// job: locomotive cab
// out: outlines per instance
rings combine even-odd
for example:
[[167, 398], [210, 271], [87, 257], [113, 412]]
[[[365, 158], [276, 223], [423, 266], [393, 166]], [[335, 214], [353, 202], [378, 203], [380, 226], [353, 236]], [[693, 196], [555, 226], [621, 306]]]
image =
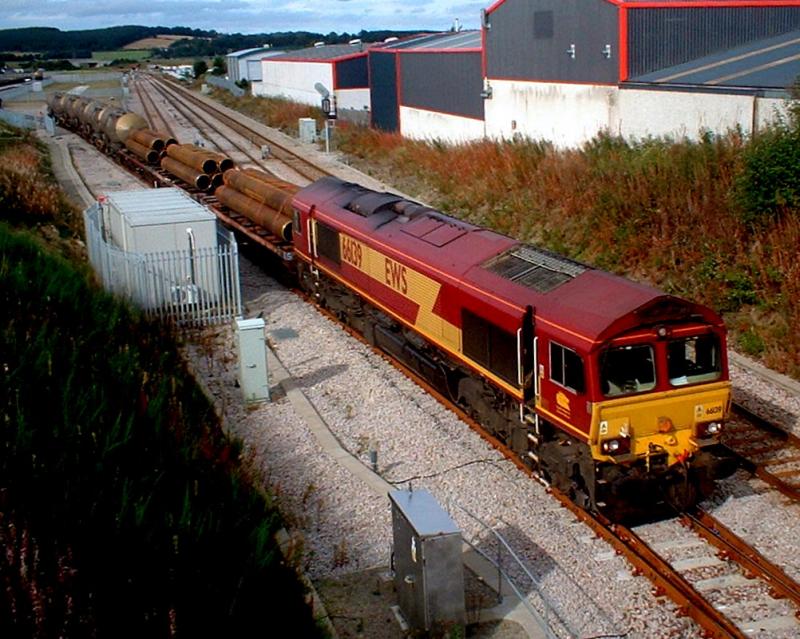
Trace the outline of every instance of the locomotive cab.
[[[662, 326], [639, 330], [605, 342], [593, 355], [596, 385], [592, 412], [589, 443], [595, 463], [597, 493], [594, 498], [598, 506], [619, 502], [629, 505], [637, 501], [656, 502], [661, 498], [680, 508], [688, 507], [709, 494], [713, 488], [713, 480], [729, 476], [735, 469], [735, 462], [722, 452], [719, 441], [731, 401], [723, 329], [705, 324]], [[617, 467], [623, 463], [628, 470], [623, 477]]]

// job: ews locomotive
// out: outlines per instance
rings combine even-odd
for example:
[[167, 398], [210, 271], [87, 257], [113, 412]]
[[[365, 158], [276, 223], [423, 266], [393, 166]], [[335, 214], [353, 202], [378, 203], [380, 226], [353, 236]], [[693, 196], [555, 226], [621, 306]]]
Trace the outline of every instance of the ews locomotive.
[[334, 178], [324, 178], [300, 190], [294, 197], [293, 241], [301, 285], [369, 341], [408, 366], [460, 405], [544, 478], [585, 507], [618, 519], [641, 516], [663, 502], [686, 508], [711, 492], [714, 480], [731, 474], [736, 467], [718, 443], [731, 400], [724, 324], [712, 310], [448, 216], [392, 194], [375, 192]]

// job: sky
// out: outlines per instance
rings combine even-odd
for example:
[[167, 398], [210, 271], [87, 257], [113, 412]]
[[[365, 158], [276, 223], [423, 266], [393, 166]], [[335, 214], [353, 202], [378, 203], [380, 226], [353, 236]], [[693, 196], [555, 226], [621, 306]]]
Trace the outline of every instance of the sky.
[[263, 33], [300, 30], [323, 33], [336, 32], [356, 33], [362, 30], [392, 29], [397, 30], [448, 30], [457, 18], [464, 28], [479, 28], [480, 10], [491, 5], [491, 0], [474, 1], [464, 0], [0, 0], [0, 29], [36, 26], [56, 27], [62, 30], [92, 29], [123, 25], [164, 26], [183, 26], [217, 31], [221, 33]]

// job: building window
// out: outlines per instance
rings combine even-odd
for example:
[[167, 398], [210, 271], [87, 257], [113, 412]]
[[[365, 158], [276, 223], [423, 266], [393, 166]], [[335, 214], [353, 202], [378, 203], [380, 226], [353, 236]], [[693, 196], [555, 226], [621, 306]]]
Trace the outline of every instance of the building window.
[[550, 342], [550, 379], [561, 386], [570, 390], [576, 393], [583, 393], [585, 388], [584, 383], [584, 368], [582, 359], [576, 352], [572, 350], [554, 342]]
[[534, 39], [552, 39], [554, 32], [554, 17], [552, 11], [534, 11]]
[[323, 223], [316, 221], [316, 239], [317, 251], [319, 255], [325, 257], [338, 265], [341, 264], [339, 232]]
[[462, 333], [463, 353], [479, 365], [487, 369], [502, 379], [516, 385], [517, 381], [517, 359], [516, 336], [496, 326], [467, 310], [462, 310]]

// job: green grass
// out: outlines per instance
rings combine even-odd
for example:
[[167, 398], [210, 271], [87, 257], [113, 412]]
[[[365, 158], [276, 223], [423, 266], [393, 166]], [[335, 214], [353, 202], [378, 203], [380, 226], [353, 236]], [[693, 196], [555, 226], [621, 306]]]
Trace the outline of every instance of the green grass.
[[133, 61], [139, 61], [147, 59], [151, 57], [151, 50], [133, 50], [121, 49], [123, 50], [107, 51], [92, 51], [92, 59], [100, 61], [106, 61], [126, 59]]
[[241, 443], [225, 435], [211, 405], [187, 370], [171, 333], [90, 284], [89, 268], [79, 261], [84, 249], [75, 239], [78, 216], [53, 186], [49, 164], [30, 135], [12, 131], [18, 138], [0, 152], [0, 448], [0, 573], [3, 577], [3, 595], [0, 599], [0, 635], [37, 637], [82, 636], [148, 637], [245, 636], [254, 628], [291, 619], [292, 636], [319, 637], [296, 575], [284, 562], [273, 537], [282, 520], [268, 497], [255, 487], [260, 483], [240, 457]]

